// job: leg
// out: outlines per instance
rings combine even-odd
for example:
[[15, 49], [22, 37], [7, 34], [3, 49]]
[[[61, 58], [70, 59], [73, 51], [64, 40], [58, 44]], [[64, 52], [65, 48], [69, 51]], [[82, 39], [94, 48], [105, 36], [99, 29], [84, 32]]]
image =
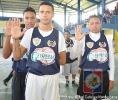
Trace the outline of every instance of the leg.
[[68, 87], [69, 85], [69, 81], [68, 77], [70, 73], [70, 64], [66, 64], [62, 66], [62, 75], [64, 75], [65, 76], [66, 82], [65, 86]]
[[78, 70], [78, 61], [77, 60], [75, 61], [74, 62], [70, 64], [70, 68], [72, 69], [70, 69], [72, 76], [72, 85], [77, 86], [79, 85], [75, 82], [75, 78]]
[[12, 76], [13, 71], [14, 70], [12, 70], [6, 79], [3, 80], [4, 85], [7, 86], [7, 84], [12, 77], [13, 75]]
[[74, 79], [75, 81], [76, 74], [72, 74], [72, 79]]
[[58, 87], [59, 81], [59, 74], [54, 74], [56, 75], [47, 75], [45, 78], [45, 89], [44, 96], [44, 100], [60, 100], [59, 91], [59, 85]]
[[65, 76], [66, 82], [65, 86], [68, 87], [69, 85], [69, 81], [68, 76]]
[[44, 99], [45, 100], [44, 97], [45, 84], [44, 80], [46, 80], [44, 78], [46, 77], [36, 75], [31, 73], [28, 73], [27, 79], [25, 80], [27, 80], [26, 84], [25, 99], [26, 100], [43, 100]]
[[12, 75], [13, 71], [14, 70], [12, 70], [6, 79], [7, 82], [12, 78], [13, 74]]
[[20, 72], [20, 74], [16, 72], [13, 77], [12, 84], [12, 100], [25, 100], [25, 78], [26, 74], [23, 73], [22, 75]]

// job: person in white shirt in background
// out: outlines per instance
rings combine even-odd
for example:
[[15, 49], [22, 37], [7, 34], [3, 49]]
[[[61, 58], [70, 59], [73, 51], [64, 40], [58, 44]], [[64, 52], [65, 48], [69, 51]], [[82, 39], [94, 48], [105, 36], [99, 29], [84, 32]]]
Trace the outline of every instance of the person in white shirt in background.
[[64, 37], [65, 37], [66, 51], [66, 64], [65, 65], [61, 65], [63, 66], [62, 69], [62, 75], [64, 75], [66, 80], [66, 82], [65, 86], [68, 87], [69, 85], [69, 75], [72, 74], [72, 85], [74, 86], [78, 86], [78, 85], [75, 81], [76, 73], [77, 75], [78, 63], [78, 59], [77, 58], [79, 57], [73, 58], [75, 59], [70, 59], [70, 54], [71, 48], [72, 48], [74, 43], [72, 39], [70, 39], [70, 32], [69, 31], [65, 31]]
[[[75, 40], [76, 38], [73, 48], [71, 50], [70, 54], [70, 58], [72, 59], [76, 57], [80, 54], [82, 54], [82, 59], [80, 64], [80, 68], [82, 69], [80, 76], [79, 85], [77, 92], [77, 95], [85, 97], [84, 98], [84, 100], [90, 100], [92, 99], [86, 97], [89, 96], [107, 96], [105, 97], [109, 96], [109, 91], [111, 91], [114, 87], [114, 73], [115, 69], [113, 49], [112, 44], [112, 40], [111, 40], [103, 34], [100, 33], [101, 26], [102, 22], [100, 18], [98, 16], [94, 15], [89, 17], [88, 26], [90, 30], [90, 33], [87, 35], [81, 34], [81, 26], [76, 27], [75, 30]], [[102, 69], [103, 78], [102, 85], [103, 83], [103, 88], [102, 93], [98, 93], [92, 94], [88, 93], [84, 93], [83, 86], [83, 74], [85, 69]], [[100, 97], [99, 99], [101, 99]]]

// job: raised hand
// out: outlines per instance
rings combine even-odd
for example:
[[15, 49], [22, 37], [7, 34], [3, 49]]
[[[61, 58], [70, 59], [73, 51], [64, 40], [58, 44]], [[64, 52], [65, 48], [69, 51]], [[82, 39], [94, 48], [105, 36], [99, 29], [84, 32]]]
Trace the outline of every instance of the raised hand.
[[76, 27], [75, 30], [75, 39], [79, 41], [80, 40], [85, 36], [85, 34], [81, 34], [81, 32], [82, 26], [80, 25]]
[[12, 34], [11, 33], [12, 23], [12, 19], [8, 19], [10, 20], [6, 22], [6, 26], [5, 33], [7, 36], [11, 36]]
[[13, 18], [11, 22], [12, 22], [12, 27], [11, 32], [13, 40], [14, 39], [18, 39], [25, 33], [27, 29], [25, 29], [22, 33], [21, 30], [20, 23], [20, 19], [16, 18]]

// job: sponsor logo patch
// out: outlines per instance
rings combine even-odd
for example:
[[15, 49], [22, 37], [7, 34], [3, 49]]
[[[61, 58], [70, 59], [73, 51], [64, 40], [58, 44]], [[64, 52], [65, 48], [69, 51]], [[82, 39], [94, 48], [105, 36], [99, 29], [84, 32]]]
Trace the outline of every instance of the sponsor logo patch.
[[44, 47], [42, 48], [37, 48], [34, 50], [35, 51], [31, 53], [31, 60], [34, 62], [40, 61], [45, 65], [49, 65], [55, 62], [55, 52], [53, 51], [54, 50], [49, 47]]
[[101, 63], [103, 63], [107, 61], [108, 59], [108, 54], [106, 50], [107, 49], [102, 48], [99, 48], [91, 50], [89, 54], [87, 56], [88, 61], [91, 61], [96, 60], [100, 62]]

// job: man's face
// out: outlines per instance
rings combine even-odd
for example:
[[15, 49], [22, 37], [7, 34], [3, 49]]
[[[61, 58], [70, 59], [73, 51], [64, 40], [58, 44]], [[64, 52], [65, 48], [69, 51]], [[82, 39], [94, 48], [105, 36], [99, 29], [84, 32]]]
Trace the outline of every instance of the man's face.
[[67, 32], [65, 32], [64, 36], [66, 40], [69, 40], [70, 38], [70, 34]]
[[93, 17], [95, 18], [91, 18], [89, 21], [88, 26], [90, 30], [90, 32], [97, 33], [101, 32], [100, 31], [101, 26], [101, 22], [99, 18]]
[[39, 14], [40, 22], [45, 25], [50, 24], [52, 20], [52, 19], [54, 16], [54, 14], [51, 6], [45, 5], [41, 5], [39, 9]]
[[25, 12], [23, 17], [23, 21], [25, 25], [25, 26], [27, 29], [32, 28], [35, 26], [36, 20], [36, 16], [34, 12], [27, 11], [29, 12]]

